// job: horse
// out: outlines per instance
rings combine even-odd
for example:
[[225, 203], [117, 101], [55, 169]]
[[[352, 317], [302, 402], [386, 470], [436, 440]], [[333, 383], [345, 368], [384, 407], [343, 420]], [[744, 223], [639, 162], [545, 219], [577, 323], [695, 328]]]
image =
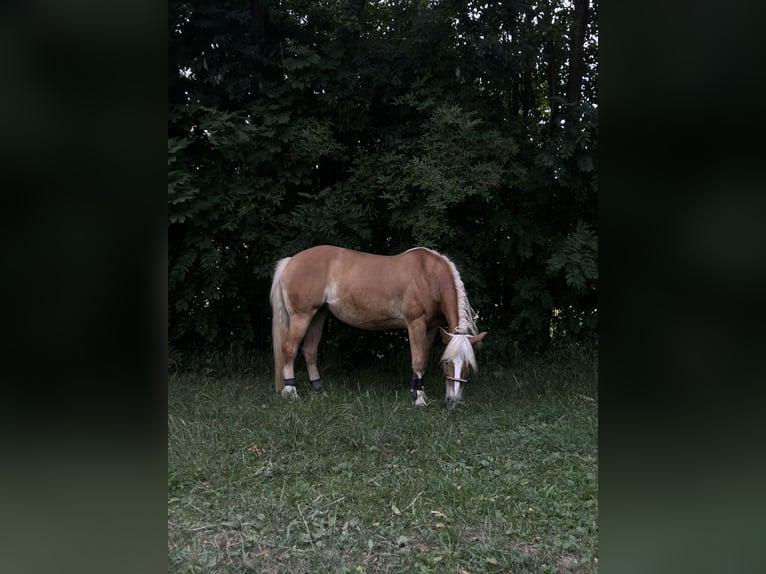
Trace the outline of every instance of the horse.
[[411, 354], [412, 377], [410, 395], [415, 405], [424, 407], [427, 403], [423, 383], [429, 351], [438, 330], [446, 347], [441, 360], [446, 389], [445, 398], [448, 408], [460, 403], [469, 372], [478, 370], [473, 347], [487, 335], [478, 331], [462, 280], [453, 262], [442, 254], [424, 247], [416, 247], [394, 256], [377, 255], [329, 245], [319, 245], [280, 260], [276, 265], [270, 292], [276, 392], [285, 397], [298, 398], [295, 379], [294, 362], [301, 342], [312, 392], [325, 395], [317, 364], [317, 350], [328, 313], [354, 327], [369, 330], [407, 329]]

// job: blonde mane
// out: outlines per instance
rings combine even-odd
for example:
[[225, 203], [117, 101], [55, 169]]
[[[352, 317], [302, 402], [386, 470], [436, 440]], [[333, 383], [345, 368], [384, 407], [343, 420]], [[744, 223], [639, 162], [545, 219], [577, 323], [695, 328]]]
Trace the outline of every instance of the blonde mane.
[[465, 334], [458, 334], [454, 335], [450, 334], [450, 341], [447, 345], [441, 359], [441, 363], [448, 363], [453, 361], [458, 358], [465, 362], [469, 366], [472, 371], [477, 372], [478, 368], [476, 359], [473, 347], [470, 341], [470, 336]]

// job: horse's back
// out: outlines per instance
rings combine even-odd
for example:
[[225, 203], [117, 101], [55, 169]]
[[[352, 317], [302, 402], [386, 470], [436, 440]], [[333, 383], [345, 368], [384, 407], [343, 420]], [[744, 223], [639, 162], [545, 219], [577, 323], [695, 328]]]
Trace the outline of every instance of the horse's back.
[[440, 255], [428, 249], [417, 247], [396, 255], [378, 255], [330, 245], [320, 245], [299, 252], [290, 259], [291, 272], [326, 277], [340, 277], [351, 278], [362, 283], [370, 282], [377, 283], [382, 279], [387, 283], [405, 283], [437, 266], [444, 266], [444, 261]]

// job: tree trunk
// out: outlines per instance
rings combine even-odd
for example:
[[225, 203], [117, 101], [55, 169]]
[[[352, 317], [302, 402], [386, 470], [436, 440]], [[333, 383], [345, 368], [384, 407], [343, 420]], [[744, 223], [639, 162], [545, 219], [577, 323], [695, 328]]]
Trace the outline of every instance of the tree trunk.
[[581, 98], [581, 90], [585, 64], [583, 55], [584, 53], [584, 44], [587, 25], [589, 5], [589, 0], [574, 0], [574, 18], [571, 36], [570, 49], [569, 72], [567, 94], [567, 104], [574, 104], [579, 103]]
[[266, 36], [268, 32], [270, 15], [269, 8], [269, 0], [250, 0], [250, 11], [253, 18], [253, 28], [254, 43], [262, 45], [266, 43]]
[[559, 116], [556, 98], [558, 85], [557, 60], [556, 48], [553, 35], [553, 11], [550, 2], [545, 2], [543, 10], [544, 26], [547, 38], [544, 44], [544, 50], [547, 62], [547, 67], [546, 71], [548, 88], [548, 100], [551, 112], [548, 128], [549, 135], [554, 133]]
[[[523, 112], [524, 116], [531, 116], [536, 109], [534, 78], [535, 72], [535, 55], [533, 51], [527, 48], [527, 53], [524, 59], [524, 68], [521, 75], [522, 79], [521, 97]], [[523, 24], [531, 28], [534, 15], [530, 5], [524, 9], [526, 20]]]

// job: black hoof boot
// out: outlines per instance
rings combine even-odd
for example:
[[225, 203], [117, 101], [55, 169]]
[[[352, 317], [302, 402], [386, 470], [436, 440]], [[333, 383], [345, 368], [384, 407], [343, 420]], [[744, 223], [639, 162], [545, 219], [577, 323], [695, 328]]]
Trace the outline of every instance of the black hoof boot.
[[317, 379], [317, 380], [310, 381], [311, 385], [311, 389], [315, 394], [319, 394], [320, 395], [324, 393], [323, 385], [322, 384], [321, 379]]
[[423, 385], [424, 379], [419, 377], [413, 373], [411, 382], [411, 386], [410, 395], [413, 402], [414, 402], [418, 399], [417, 391], [423, 390]]

